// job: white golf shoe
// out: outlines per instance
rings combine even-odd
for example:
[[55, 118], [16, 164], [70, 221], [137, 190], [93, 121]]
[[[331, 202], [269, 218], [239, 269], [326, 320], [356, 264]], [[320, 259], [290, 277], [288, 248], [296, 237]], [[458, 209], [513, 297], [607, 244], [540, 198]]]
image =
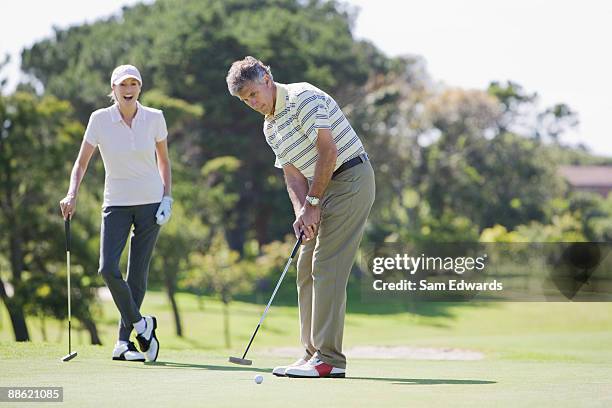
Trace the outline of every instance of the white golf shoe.
[[308, 361], [302, 358], [300, 358], [300, 359], [289, 365], [283, 366], [278, 366], [274, 368], [272, 372], [274, 376], [284, 377], [287, 369], [292, 367], [296, 367], [307, 363]]
[[144, 362], [145, 358], [144, 354], [138, 351], [135, 346], [133, 342], [127, 342], [129, 343], [116, 344], [112, 355], [112, 359], [118, 361]]
[[314, 356], [306, 363], [296, 367], [290, 367], [286, 369], [285, 374], [287, 377], [296, 378], [322, 378], [326, 377], [331, 378], [345, 378], [346, 370], [341, 368], [335, 367], [322, 361], [318, 357]]
[[144, 332], [136, 336], [137, 342], [138, 340], [140, 350], [144, 353], [147, 361], [151, 362], [156, 361], [159, 351], [159, 342], [156, 336], [155, 331], [157, 327], [157, 322], [155, 317], [149, 316], [144, 316], [146, 327]]
[[151, 343], [149, 349], [145, 352], [144, 353], [145, 357], [148, 362], [152, 362], [156, 361], [159, 353], [159, 342], [156, 336], [154, 336], [151, 341]]

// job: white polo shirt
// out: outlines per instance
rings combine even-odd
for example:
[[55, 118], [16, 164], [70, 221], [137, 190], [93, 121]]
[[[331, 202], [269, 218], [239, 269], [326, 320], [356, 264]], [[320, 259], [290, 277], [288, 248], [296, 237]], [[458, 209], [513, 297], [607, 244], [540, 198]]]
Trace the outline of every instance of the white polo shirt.
[[164, 117], [162, 111], [144, 106], [137, 102], [137, 112], [133, 120], [131, 128], [123, 121], [117, 104], [92, 112], [84, 137], [88, 143], [99, 148], [105, 168], [105, 183], [103, 207], [137, 205], [160, 202], [163, 196], [163, 185], [156, 161], [156, 142], [166, 139], [168, 134]]

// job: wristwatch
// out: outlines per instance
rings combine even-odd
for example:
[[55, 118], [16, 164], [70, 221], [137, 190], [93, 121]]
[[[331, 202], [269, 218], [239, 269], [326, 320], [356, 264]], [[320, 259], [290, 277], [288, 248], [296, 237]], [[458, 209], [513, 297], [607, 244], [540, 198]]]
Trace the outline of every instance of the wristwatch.
[[305, 198], [308, 203], [313, 206], [318, 206], [320, 202], [320, 200], [319, 198], [307, 195], [306, 198]]

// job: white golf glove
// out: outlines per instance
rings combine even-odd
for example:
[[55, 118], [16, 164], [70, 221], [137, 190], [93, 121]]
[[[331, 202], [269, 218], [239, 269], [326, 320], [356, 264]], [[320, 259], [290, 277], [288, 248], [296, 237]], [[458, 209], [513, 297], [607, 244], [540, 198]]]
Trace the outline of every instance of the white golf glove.
[[158, 225], [164, 225], [170, 218], [172, 210], [172, 206], [173, 200], [170, 196], [164, 196], [161, 201], [156, 214], [156, 220]]

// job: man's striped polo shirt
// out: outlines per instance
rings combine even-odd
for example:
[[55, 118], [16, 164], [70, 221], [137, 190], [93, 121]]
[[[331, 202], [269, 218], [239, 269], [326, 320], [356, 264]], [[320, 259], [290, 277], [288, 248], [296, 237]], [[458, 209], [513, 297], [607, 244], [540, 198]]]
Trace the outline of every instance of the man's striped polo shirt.
[[263, 128], [267, 143], [271, 146], [276, 156], [275, 166], [281, 168], [288, 164], [292, 164], [307, 178], [313, 178], [318, 155], [315, 145], [318, 134], [318, 129], [330, 129], [338, 151], [338, 155], [334, 169], [335, 170], [343, 163], [357, 156], [365, 151], [359, 138], [333, 98], [326, 93], [310, 84], [306, 83], [282, 84], [276, 83], [277, 91], [274, 115], [266, 115]]

